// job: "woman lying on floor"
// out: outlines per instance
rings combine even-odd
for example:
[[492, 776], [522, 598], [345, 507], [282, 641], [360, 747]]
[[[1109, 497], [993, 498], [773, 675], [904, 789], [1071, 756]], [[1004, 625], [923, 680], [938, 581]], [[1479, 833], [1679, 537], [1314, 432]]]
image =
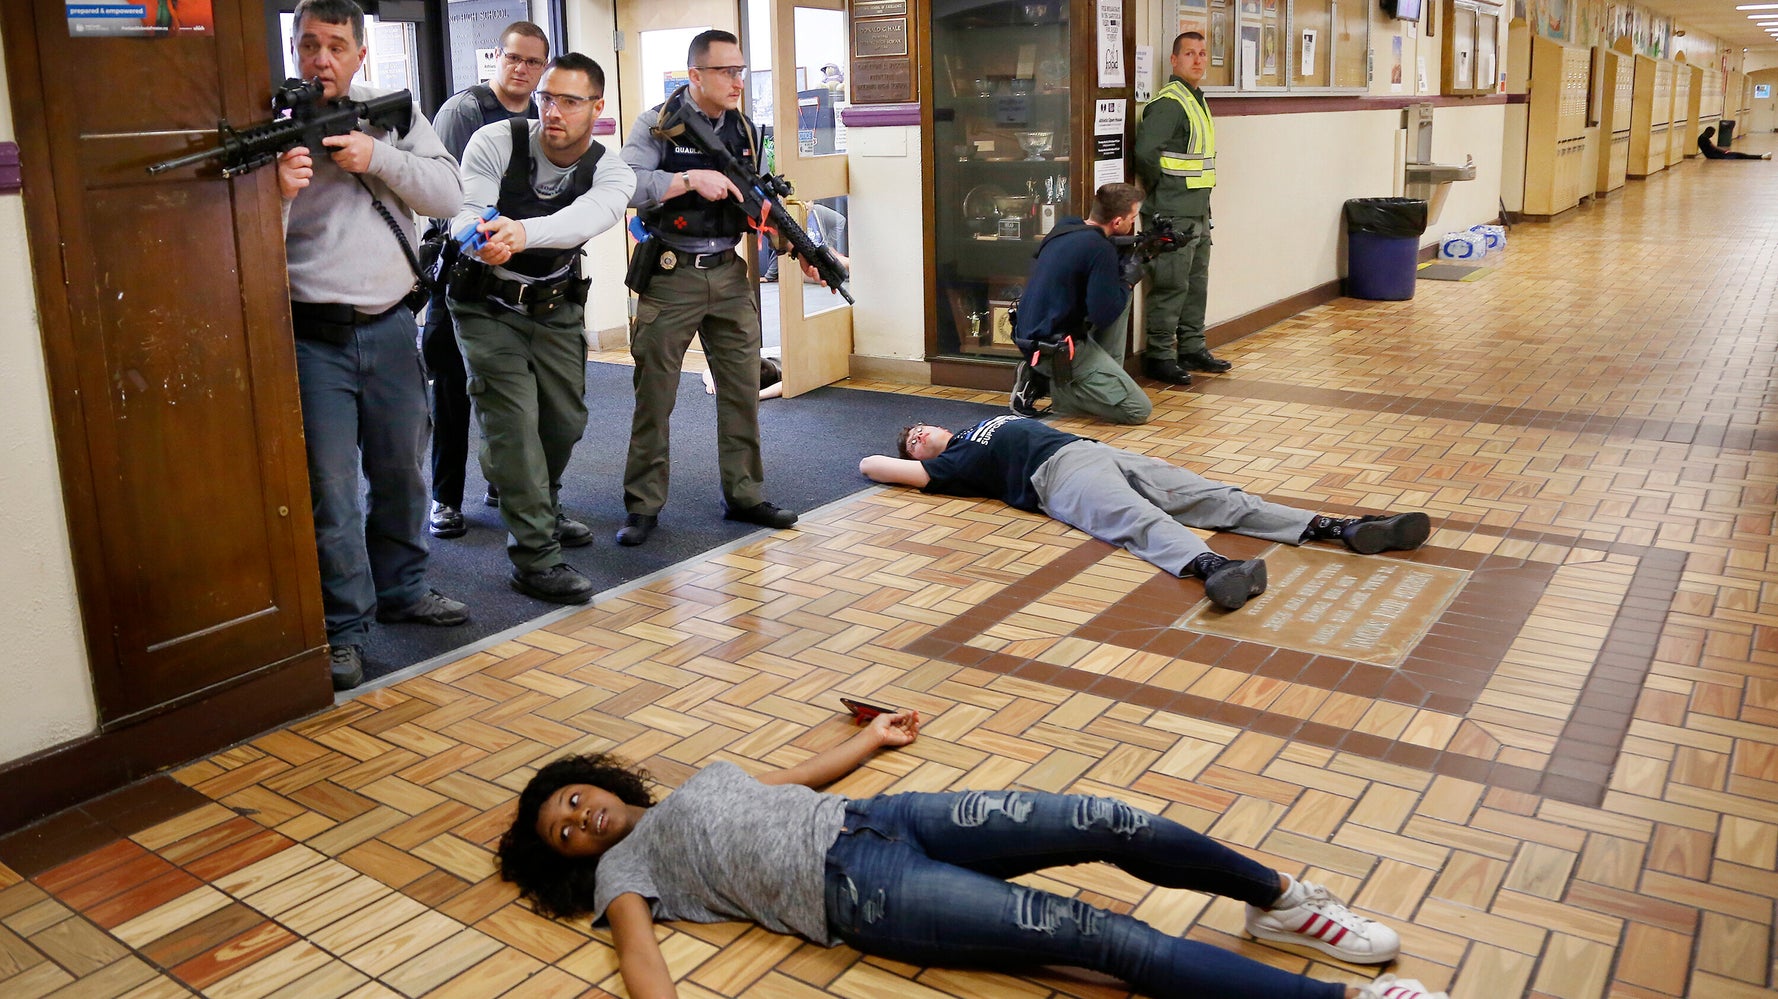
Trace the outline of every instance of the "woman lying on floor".
[[772, 930], [917, 965], [986, 968], [1018, 973], [1049, 965], [1081, 966], [1118, 977], [1146, 996], [1222, 999], [1446, 999], [1415, 982], [1386, 974], [1360, 988], [1295, 975], [1207, 944], [1169, 935], [1135, 918], [1004, 880], [1045, 868], [1105, 860], [1154, 885], [1205, 891], [1245, 901], [1247, 932], [1261, 939], [1308, 946], [1348, 963], [1388, 963], [1400, 950], [1396, 932], [1353, 913], [1323, 888], [1272, 870], [1180, 824], [1113, 799], [1021, 791], [906, 793], [854, 800], [813, 791], [852, 772], [880, 748], [906, 746], [918, 737], [917, 713], [881, 714], [852, 738], [791, 768], [753, 778], [733, 763], [712, 763], [656, 804], [642, 772], [603, 755], [569, 756], [542, 767], [521, 793], [516, 819], [499, 844], [500, 873], [545, 915], [609, 921], [626, 986], [633, 999], [673, 996], [676, 989], [654, 933], [654, 920], [751, 921]]

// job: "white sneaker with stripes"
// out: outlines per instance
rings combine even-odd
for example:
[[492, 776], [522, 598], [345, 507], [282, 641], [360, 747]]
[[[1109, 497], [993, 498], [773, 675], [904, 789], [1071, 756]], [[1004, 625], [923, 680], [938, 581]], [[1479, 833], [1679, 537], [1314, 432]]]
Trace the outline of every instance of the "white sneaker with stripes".
[[1409, 979], [1401, 979], [1392, 974], [1385, 974], [1361, 988], [1361, 999], [1450, 999], [1445, 992], [1430, 992], [1419, 980]]
[[1356, 964], [1381, 964], [1394, 959], [1399, 954], [1400, 938], [1394, 930], [1350, 911], [1344, 902], [1319, 885], [1305, 881], [1295, 882], [1280, 900], [1280, 907], [1267, 910], [1249, 905], [1246, 910], [1246, 929], [1256, 939], [1311, 947], [1331, 956]]

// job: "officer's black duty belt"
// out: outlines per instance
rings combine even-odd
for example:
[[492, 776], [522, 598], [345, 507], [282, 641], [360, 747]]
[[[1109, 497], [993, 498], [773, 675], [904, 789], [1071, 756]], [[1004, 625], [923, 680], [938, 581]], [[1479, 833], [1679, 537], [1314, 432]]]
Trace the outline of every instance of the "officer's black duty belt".
[[333, 303], [310, 303], [291, 300], [291, 308], [294, 334], [297, 339], [316, 340], [340, 346], [350, 342], [354, 328], [378, 322], [403, 306], [399, 303], [380, 313], [372, 314], [359, 311], [350, 305]]
[[737, 259], [738, 253], [733, 248], [725, 250], [701, 254], [693, 254], [671, 249], [662, 250], [657, 265], [662, 272], [673, 271], [683, 266], [701, 270], [715, 269]]

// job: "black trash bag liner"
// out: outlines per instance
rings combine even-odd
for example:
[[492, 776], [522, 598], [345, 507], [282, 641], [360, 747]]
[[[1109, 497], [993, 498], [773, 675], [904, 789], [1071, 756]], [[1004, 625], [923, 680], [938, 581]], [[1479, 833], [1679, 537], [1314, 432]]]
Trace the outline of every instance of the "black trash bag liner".
[[1418, 237], [1425, 232], [1428, 222], [1428, 202], [1423, 199], [1389, 197], [1346, 200], [1344, 206], [1347, 233], [1367, 233], [1387, 237]]

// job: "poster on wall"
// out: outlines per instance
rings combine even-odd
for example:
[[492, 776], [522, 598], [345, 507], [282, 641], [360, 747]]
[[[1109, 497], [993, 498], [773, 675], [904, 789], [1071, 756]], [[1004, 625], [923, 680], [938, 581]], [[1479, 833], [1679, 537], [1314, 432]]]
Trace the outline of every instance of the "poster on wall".
[[1209, 52], [1211, 65], [1219, 67], [1225, 65], [1227, 48], [1227, 18], [1219, 18], [1213, 23], [1210, 38]]
[[1266, 75], [1275, 75], [1278, 71], [1279, 35], [1277, 26], [1269, 23], [1263, 26], [1262, 39], [1262, 61], [1261, 72]]
[[1135, 52], [1135, 100], [1139, 103], [1145, 103], [1153, 97], [1153, 47], [1149, 45], [1137, 45]]
[[1127, 85], [1123, 56], [1123, 0], [1098, 0], [1097, 17], [1098, 85], [1103, 88], [1119, 88]]
[[1253, 88], [1257, 86], [1260, 57], [1260, 27], [1256, 24], [1243, 24], [1240, 30], [1240, 58], [1242, 85], [1246, 88]]
[[1094, 190], [1105, 184], [1123, 182], [1125, 178], [1124, 140], [1126, 124], [1126, 102], [1122, 99], [1104, 99], [1095, 101], [1093, 182]]
[[1391, 37], [1391, 53], [1390, 88], [1393, 93], [1401, 92], [1403, 84], [1403, 38], [1397, 34]]
[[70, 36], [77, 37], [144, 37], [209, 34], [214, 32], [213, 14], [211, 0], [147, 0], [137, 3], [65, 2], [65, 16]]
[[1301, 61], [1299, 75], [1303, 77], [1313, 77], [1315, 70], [1315, 62], [1317, 35], [1317, 29], [1303, 29], [1301, 33]]

